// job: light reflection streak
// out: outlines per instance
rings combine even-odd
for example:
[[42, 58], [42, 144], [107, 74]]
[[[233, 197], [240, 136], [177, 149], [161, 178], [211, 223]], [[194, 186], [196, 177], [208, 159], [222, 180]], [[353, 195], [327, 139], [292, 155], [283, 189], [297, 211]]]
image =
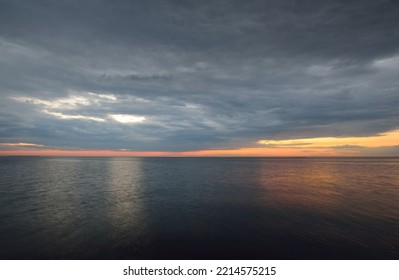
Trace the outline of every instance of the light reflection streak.
[[118, 236], [116, 240], [128, 242], [134, 236], [136, 237], [143, 233], [145, 226], [145, 217], [141, 201], [142, 172], [140, 159], [131, 159], [115, 158], [108, 161], [108, 173], [109, 179], [107, 183], [107, 213], [110, 225], [114, 230], [112, 231], [124, 236]]

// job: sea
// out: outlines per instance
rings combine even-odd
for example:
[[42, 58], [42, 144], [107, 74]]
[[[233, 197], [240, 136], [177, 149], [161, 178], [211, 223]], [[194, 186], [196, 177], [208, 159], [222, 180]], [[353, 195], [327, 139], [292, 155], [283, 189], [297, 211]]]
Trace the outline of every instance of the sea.
[[271, 260], [366, 259], [399, 259], [399, 158], [138, 158], [88, 157], [0, 157], [0, 259], [106, 259], [159, 259], [238, 259]]

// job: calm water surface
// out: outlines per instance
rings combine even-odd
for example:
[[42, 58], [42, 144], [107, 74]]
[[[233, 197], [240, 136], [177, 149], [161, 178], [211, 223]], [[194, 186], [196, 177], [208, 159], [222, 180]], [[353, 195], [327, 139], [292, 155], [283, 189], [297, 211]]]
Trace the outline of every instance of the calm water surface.
[[0, 157], [0, 259], [399, 259], [399, 158], [110, 158]]

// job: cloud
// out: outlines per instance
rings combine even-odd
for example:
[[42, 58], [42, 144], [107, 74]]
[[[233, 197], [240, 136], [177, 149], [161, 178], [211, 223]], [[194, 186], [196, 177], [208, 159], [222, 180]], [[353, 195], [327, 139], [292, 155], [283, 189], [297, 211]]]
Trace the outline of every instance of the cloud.
[[130, 115], [122, 114], [111, 114], [108, 116], [118, 122], [125, 124], [141, 123], [145, 121], [147, 119], [143, 116]]
[[[293, 139], [374, 137], [399, 128], [397, 109], [399, 105], [399, 82], [397, 78], [399, 31], [399, 5], [393, 1], [250, 1], [155, 1], [135, 2], [120, 0], [111, 2], [101, 0], [93, 2], [67, 1], [50, 2], [38, 0], [23, 2], [10, 0], [3, 3], [0, 14], [0, 141], [42, 143], [46, 145], [85, 148], [172, 151], [230, 149], [242, 147], [258, 147], [257, 140], [278, 141], [267, 145], [293, 146], [280, 141]], [[381, 146], [395, 146], [395, 143], [385, 143], [379, 137]], [[332, 146], [358, 145], [338, 142]], [[302, 147], [312, 142], [303, 140]]]
[[361, 150], [360, 155], [365, 156], [380, 156], [397, 157], [399, 154], [399, 145], [395, 145], [397, 146], [385, 146]]
[[31, 143], [26, 143], [20, 142], [18, 143], [0, 143], [0, 146], [11, 147], [43, 147], [44, 145], [37, 144]]
[[362, 146], [356, 145], [351, 145], [347, 144], [349, 145], [332, 146], [331, 147], [331, 148], [338, 149], [361, 149], [366, 147]]
[[380, 69], [393, 69], [391, 70], [399, 69], [399, 55], [397, 56], [395, 56], [387, 58], [377, 60], [373, 62], [373, 66]]
[[383, 144], [385, 146], [394, 146], [399, 144], [399, 130], [392, 131], [379, 135], [374, 136], [352, 137], [324, 137], [312, 138], [298, 139], [276, 140], [260, 140], [256, 143], [263, 145], [281, 147], [285, 146], [298, 147], [319, 147], [326, 148], [324, 147], [339, 148], [356, 148], [375, 147], [379, 147]]
[[111, 94], [100, 94], [89, 92], [88, 94], [91, 96], [97, 97], [103, 99], [107, 100], [116, 101], [117, 99], [115, 95]]
[[90, 116], [74, 115], [48, 111], [47, 110], [43, 110], [43, 112], [50, 115], [60, 119], [67, 119], [65, 120], [71, 119], [84, 120], [88, 120], [100, 122], [104, 122], [105, 120], [101, 118]]
[[160, 74], [144, 75], [136, 74], [133, 74], [126, 76], [120, 78], [131, 80], [164, 80], [171, 79], [172, 77], [168, 75]]
[[56, 99], [52, 101], [40, 99], [39, 98], [21, 97], [10, 97], [13, 99], [17, 101], [28, 103], [36, 105], [40, 105], [47, 108], [54, 109], [74, 109], [83, 106], [87, 106], [91, 104], [90, 100], [84, 97], [78, 96], [70, 96], [66, 98], [64, 98]]

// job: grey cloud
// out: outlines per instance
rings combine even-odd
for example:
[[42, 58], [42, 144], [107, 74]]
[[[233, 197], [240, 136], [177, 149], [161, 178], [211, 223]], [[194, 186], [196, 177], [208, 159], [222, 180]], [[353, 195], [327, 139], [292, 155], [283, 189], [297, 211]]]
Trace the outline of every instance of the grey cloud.
[[130, 80], [134, 81], [139, 80], [145, 81], [160, 80], [167, 80], [172, 78], [172, 76], [170, 75], [157, 74], [147, 75], [133, 74], [129, 74], [131, 75], [121, 76], [117, 76], [119, 75], [114, 76], [110, 76], [104, 75], [101, 77], [107, 80], [115, 79]]
[[357, 145], [343, 145], [339, 146], [331, 146], [331, 148], [338, 149], [360, 149], [365, 148], [365, 147]]
[[[151, 150], [179, 150], [223, 148], [255, 145], [256, 140], [298, 138], [325, 136], [367, 136], [399, 128], [399, 87], [395, 57], [399, 57], [399, 5], [396, 1], [121, 1], [9, 1], [0, 2], [0, 97], [2, 102], [0, 116], [0, 142], [31, 141], [51, 146]], [[129, 126], [108, 121], [101, 124], [86, 120], [58, 119], [44, 112], [40, 106], [13, 101], [10, 97], [31, 97], [50, 101], [70, 96], [72, 91], [84, 95], [90, 92], [115, 95], [118, 101], [95, 103], [73, 109], [58, 110], [58, 113], [106, 118], [108, 114], [129, 114], [147, 116], [148, 122]]]
[[399, 146], [389, 146], [385, 147], [379, 147], [367, 149], [365, 149], [361, 151], [361, 155], [366, 156], [398, 156], [399, 152]]

